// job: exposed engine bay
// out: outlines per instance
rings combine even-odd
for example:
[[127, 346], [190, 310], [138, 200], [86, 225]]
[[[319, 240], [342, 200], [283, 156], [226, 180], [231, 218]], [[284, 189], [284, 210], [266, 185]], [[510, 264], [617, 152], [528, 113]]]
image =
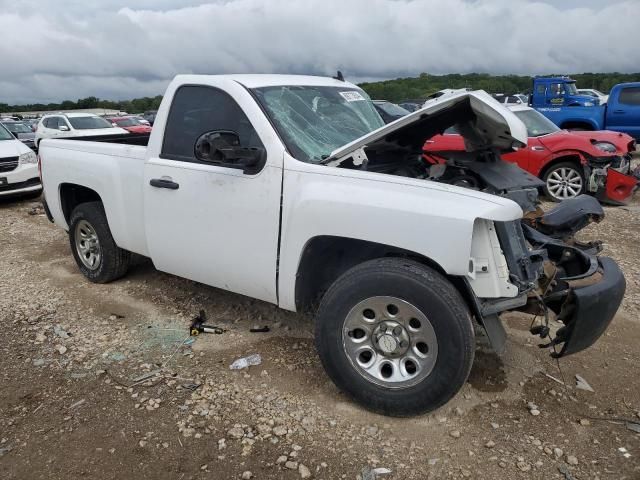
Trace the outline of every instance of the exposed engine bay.
[[[426, 137], [443, 131], [454, 124], [459, 132], [473, 132], [473, 117], [463, 116], [462, 125], [449, 118], [440, 125], [441, 130], [418, 138], [416, 131], [404, 132], [404, 137], [392, 136], [363, 147], [335, 163], [340, 167], [362, 169], [374, 172], [421, 179], [469, 188], [511, 199], [522, 208], [524, 215], [520, 222], [495, 222], [496, 232], [510, 271], [510, 281], [518, 287], [518, 297], [479, 302], [474, 309], [475, 316], [484, 327], [494, 348], [499, 352], [504, 350], [506, 334], [498, 316], [502, 311], [517, 310], [533, 314], [539, 321], [531, 326], [531, 333], [545, 340], [540, 347], [553, 347], [552, 356], [559, 357], [580, 351], [592, 345], [604, 332], [616, 313], [625, 291], [625, 279], [617, 264], [609, 258], [598, 256], [602, 245], [598, 242], [581, 243], [574, 236], [583, 228], [604, 218], [604, 211], [596, 198], [584, 195], [565, 201], [546, 213], [540, 208], [539, 190], [544, 184], [541, 180], [500, 157], [500, 151], [493, 147], [477, 148], [478, 142], [465, 142], [469, 145], [475, 143], [475, 148], [465, 152], [448, 152], [441, 162], [430, 164], [423, 159], [421, 148]], [[554, 332], [550, 321], [553, 317], [563, 325]]]

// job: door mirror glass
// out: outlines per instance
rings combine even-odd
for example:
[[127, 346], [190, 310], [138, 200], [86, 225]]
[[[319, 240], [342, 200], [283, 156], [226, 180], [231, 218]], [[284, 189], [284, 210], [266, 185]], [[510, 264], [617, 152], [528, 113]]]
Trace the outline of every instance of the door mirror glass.
[[196, 140], [194, 151], [196, 159], [203, 162], [212, 163], [225, 167], [242, 169], [244, 174], [254, 174], [261, 170], [266, 161], [266, 152], [263, 148], [251, 147], [245, 147], [240, 144], [240, 138], [238, 134], [232, 131], [224, 130], [215, 130], [203, 134]]

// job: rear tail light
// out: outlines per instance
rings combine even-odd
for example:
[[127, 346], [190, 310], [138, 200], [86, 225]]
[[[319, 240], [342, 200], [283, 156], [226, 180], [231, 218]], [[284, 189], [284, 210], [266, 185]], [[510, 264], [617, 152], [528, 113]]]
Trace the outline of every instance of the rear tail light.
[[42, 184], [42, 172], [41, 161], [41, 157], [39, 153], [37, 155], [38, 175], [39, 174], [40, 181]]

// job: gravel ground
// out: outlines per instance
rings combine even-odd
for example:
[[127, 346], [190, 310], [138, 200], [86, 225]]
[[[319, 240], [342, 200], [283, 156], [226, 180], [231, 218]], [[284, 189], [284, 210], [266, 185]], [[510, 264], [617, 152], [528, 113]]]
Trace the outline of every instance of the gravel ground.
[[[149, 261], [138, 258], [128, 277], [108, 285], [89, 284], [79, 273], [70, 254], [66, 233], [50, 224], [32, 200], [0, 202], [0, 321], [3, 327], [0, 333], [0, 479], [103, 479], [142, 478], [201, 479], [281, 478], [358, 479], [366, 467], [390, 468], [389, 479], [636, 479], [640, 478], [640, 436], [615, 418], [640, 419], [640, 263], [638, 259], [639, 199], [628, 208], [607, 208], [607, 219], [587, 229], [583, 237], [604, 239], [606, 253], [619, 261], [628, 279], [626, 302], [604, 337], [590, 350], [561, 360], [558, 366], [527, 332], [531, 318], [514, 314], [503, 317], [509, 333], [507, 352], [498, 358], [479, 337], [475, 364], [467, 384], [451, 402], [432, 414], [410, 419], [387, 418], [364, 411], [340, 393], [324, 375], [313, 346], [310, 320], [278, 309], [274, 306], [155, 271]], [[188, 338], [188, 325], [201, 308], [225, 333]], [[259, 352], [263, 363], [239, 372], [228, 368], [236, 358]], [[575, 374], [583, 376], [595, 392], [576, 389]], [[269, 326], [268, 333], [249, 333], [251, 327]]]

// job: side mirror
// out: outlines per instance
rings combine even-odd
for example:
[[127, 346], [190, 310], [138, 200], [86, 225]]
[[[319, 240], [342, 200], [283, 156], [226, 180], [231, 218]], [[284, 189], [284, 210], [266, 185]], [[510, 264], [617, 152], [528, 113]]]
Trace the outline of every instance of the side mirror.
[[60, 125], [58, 129], [61, 131], [69, 131], [69, 127], [65, 125]]
[[254, 174], [260, 171], [266, 162], [266, 152], [263, 148], [247, 147], [241, 147], [238, 134], [232, 131], [220, 130], [203, 133], [197, 140], [194, 147], [195, 158], [204, 162], [213, 163], [224, 167], [242, 169], [244, 174]]

